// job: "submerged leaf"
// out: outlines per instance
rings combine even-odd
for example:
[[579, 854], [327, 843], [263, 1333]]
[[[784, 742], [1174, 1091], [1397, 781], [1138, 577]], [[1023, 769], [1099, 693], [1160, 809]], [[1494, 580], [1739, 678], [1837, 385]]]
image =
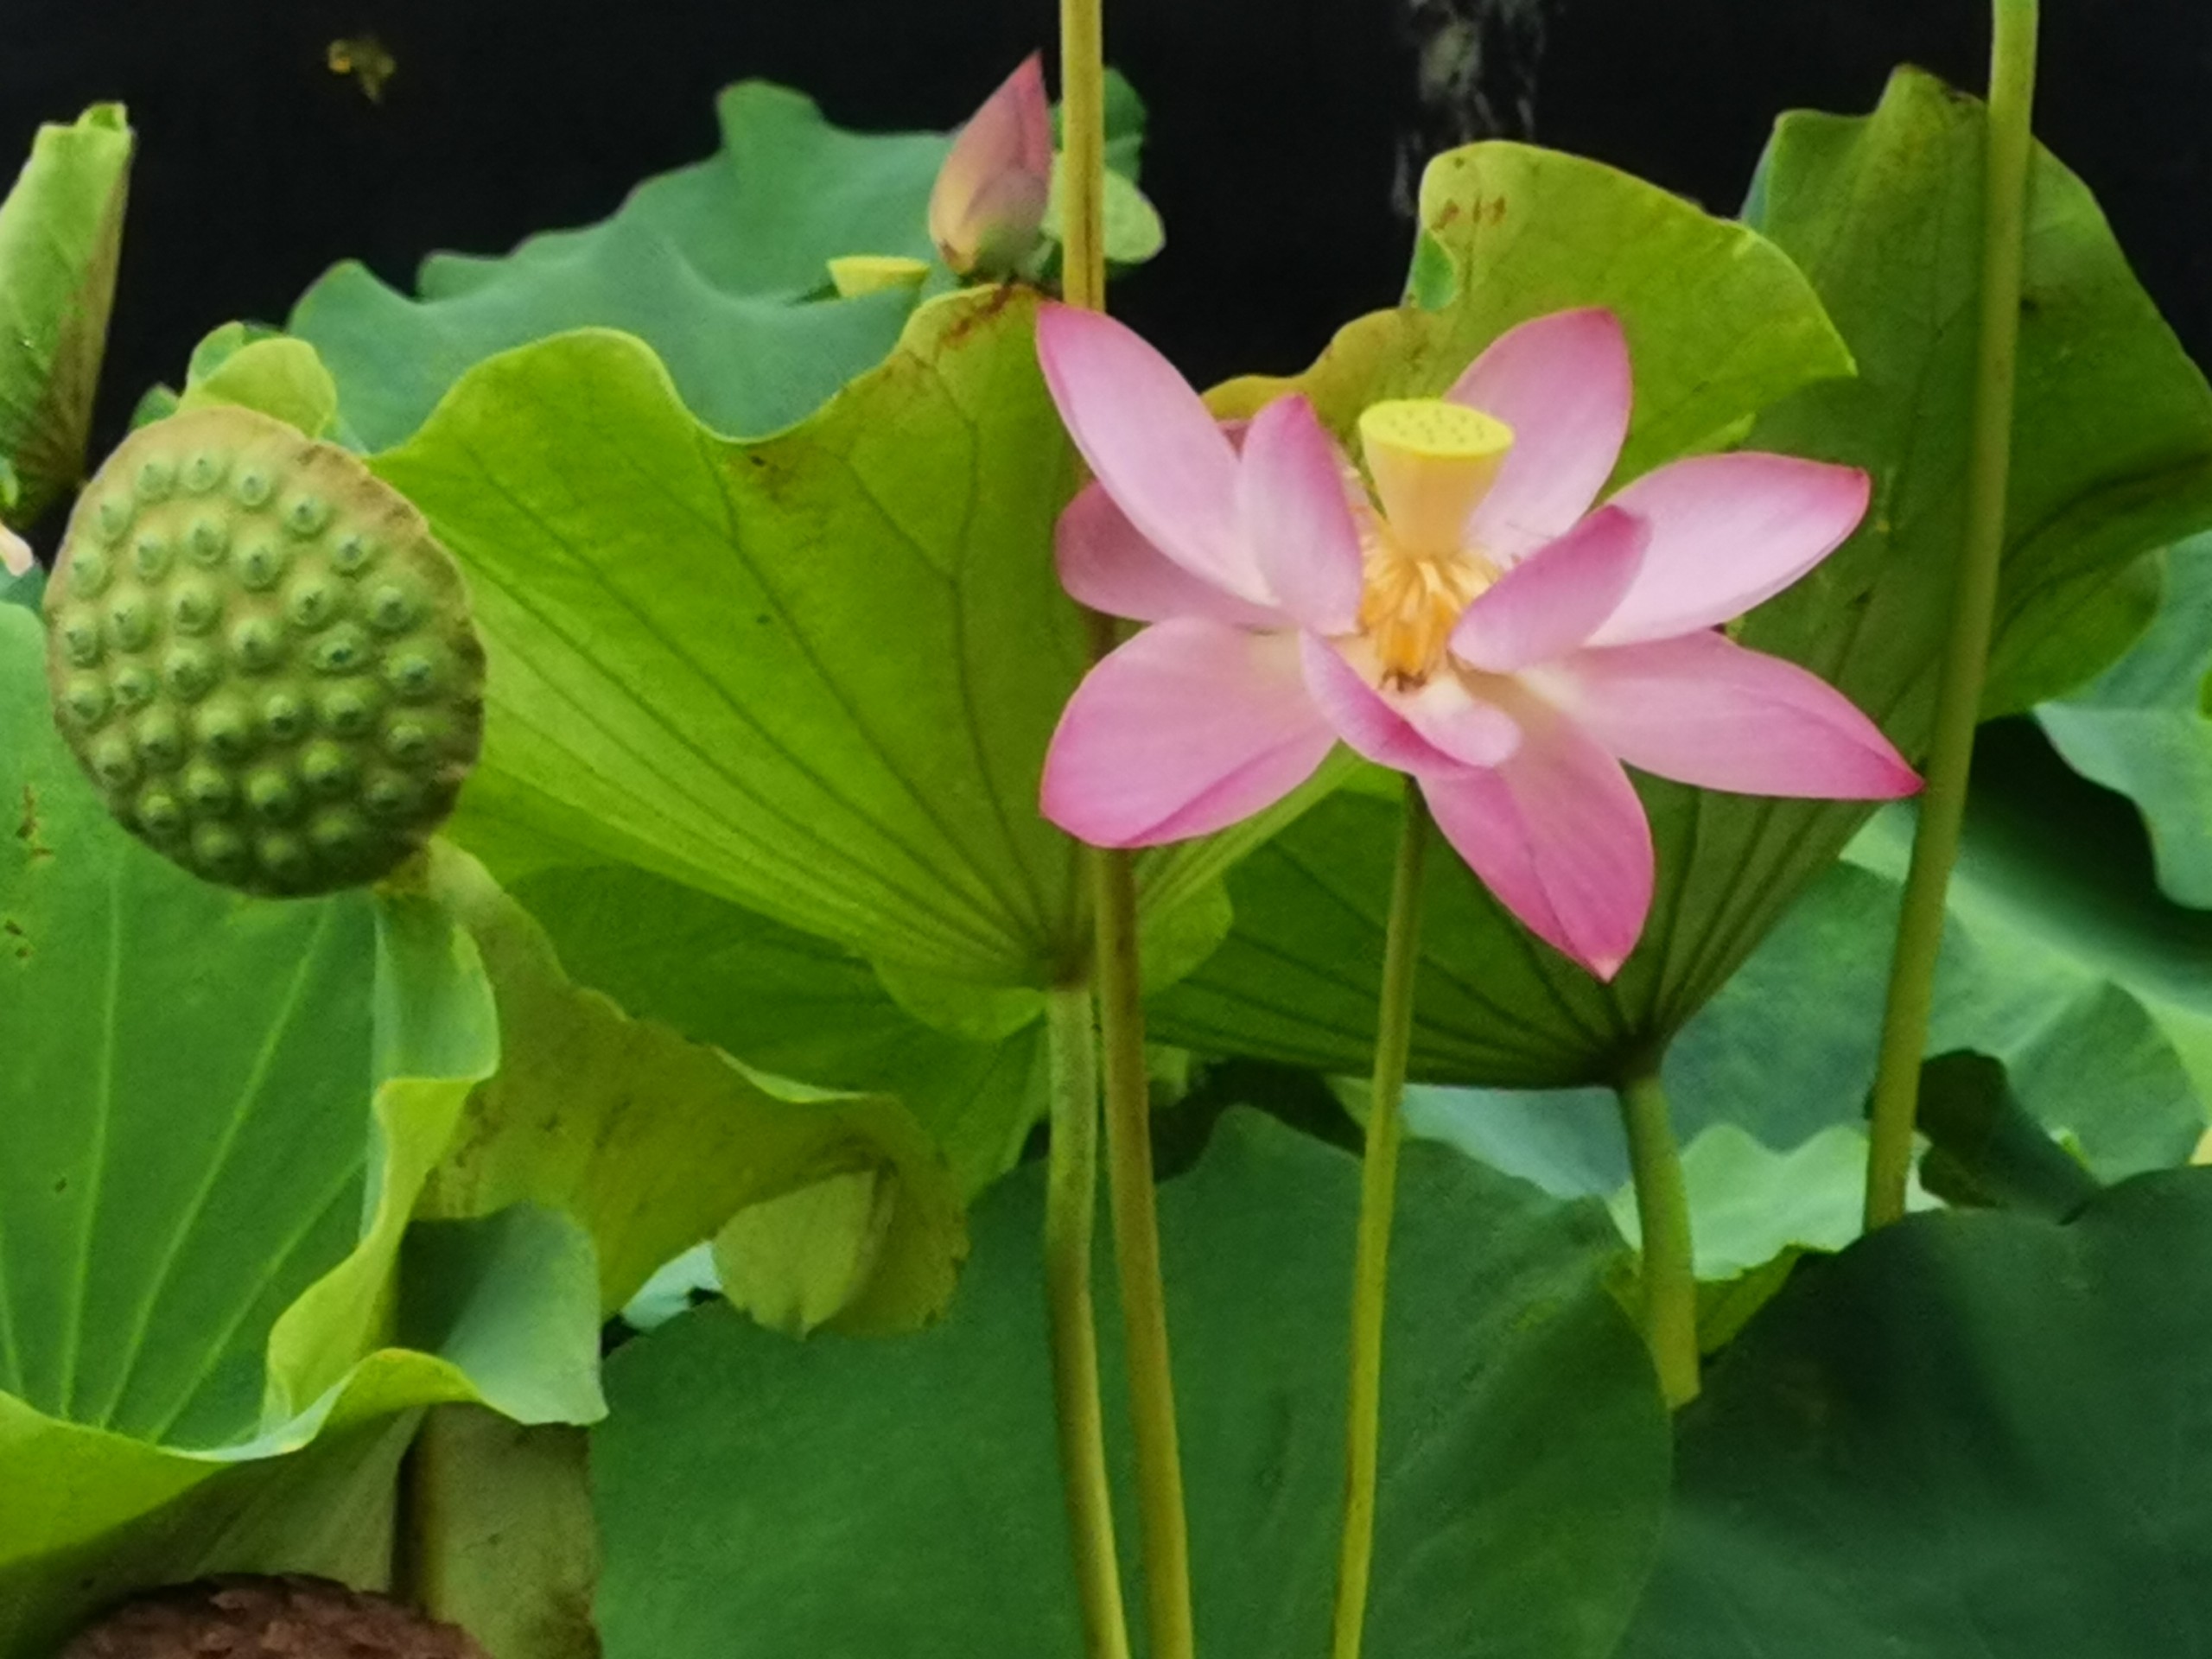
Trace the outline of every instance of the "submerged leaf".
[[[694, 1311], [620, 1351], [609, 1363], [617, 1410], [594, 1441], [594, 1484], [607, 1557], [600, 1611], [610, 1652], [692, 1659], [735, 1653], [893, 1653], [925, 1659], [1079, 1650], [1055, 1452], [1038, 1263], [1041, 1171], [1005, 1183], [976, 1211], [977, 1255], [959, 1302], [937, 1329], [891, 1344], [782, 1341], [715, 1306]], [[1449, 1153], [1413, 1147], [1395, 1252], [1372, 1646], [1402, 1659], [1465, 1659], [1471, 1638], [1497, 1659], [1600, 1659], [1610, 1653], [1647, 1569], [1665, 1504], [1669, 1432], [1645, 1353], [1602, 1283], [1618, 1243], [1599, 1205], [1560, 1205]], [[1276, 1659], [1325, 1643], [1342, 1487], [1344, 1305], [1359, 1176], [1354, 1159], [1242, 1111], [1224, 1120], [1201, 1163], [1160, 1191], [1188, 1482], [1199, 1643], [1221, 1659]], [[1118, 1383], [1117, 1320], [1103, 1319], [1103, 1377]]]
[[880, 1197], [880, 1234], [865, 1276], [838, 1305], [848, 1327], [910, 1327], [934, 1316], [947, 1300], [967, 1246], [957, 1189], [939, 1153], [908, 1112], [885, 1096], [830, 1096], [775, 1085], [740, 1068], [724, 1054], [627, 1015], [602, 996], [572, 986], [536, 924], [466, 855], [443, 846], [434, 850], [429, 892], [475, 939], [497, 995], [505, 1052], [499, 1073], [472, 1096], [455, 1147], [430, 1182], [421, 1212], [442, 1217], [493, 1214], [517, 1203], [558, 1206], [588, 1229], [597, 1247], [601, 1311], [618, 1311], [661, 1265], [715, 1233], [738, 1213], [842, 1174], [867, 1173]]
[[1637, 1659], [1686, 1654], [1802, 1656], [1802, 1659], [1859, 1659], [1868, 1653], [1999, 1654], [2030, 1659], [2118, 1659], [2189, 1650], [2212, 1559], [2212, 1445], [2203, 1434], [2202, 1380], [2212, 1363], [2212, 1314], [2184, 1281], [2212, 1256], [2212, 1174], [2193, 1171], [2143, 1178], [2100, 1197], [2069, 1226], [2011, 1212], [1924, 1215], [1883, 1230], [1820, 1268], [1803, 1271], [1710, 1373], [1704, 1395], [1681, 1416], [1681, 1478], [1660, 1567], [1621, 1653]]

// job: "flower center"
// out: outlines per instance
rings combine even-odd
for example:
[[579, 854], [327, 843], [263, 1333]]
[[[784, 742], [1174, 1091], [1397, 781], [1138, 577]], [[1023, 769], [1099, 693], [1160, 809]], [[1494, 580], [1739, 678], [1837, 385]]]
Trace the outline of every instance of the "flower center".
[[1378, 403], [1363, 412], [1359, 424], [1363, 454], [1381, 512], [1363, 537], [1363, 590], [1358, 619], [1386, 680], [1404, 689], [1422, 684], [1441, 664], [1451, 632], [1467, 605], [1501, 574], [1467, 537], [1467, 521], [1495, 481], [1515, 439], [1510, 426], [1476, 410], [1440, 399], [1408, 399]]

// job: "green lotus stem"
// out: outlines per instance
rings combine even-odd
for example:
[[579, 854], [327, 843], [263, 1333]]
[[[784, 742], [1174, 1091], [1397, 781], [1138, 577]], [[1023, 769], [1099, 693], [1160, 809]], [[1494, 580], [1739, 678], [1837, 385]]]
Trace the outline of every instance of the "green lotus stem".
[[1103, 241], [1104, 149], [1104, 77], [1103, 0], [1062, 0], [1060, 10], [1063, 111], [1062, 130], [1064, 188], [1062, 293], [1067, 303], [1102, 312], [1105, 308], [1105, 264]]
[[1950, 875], [1958, 855], [1999, 591], [2009, 476], [2038, 24], [2037, 0], [1996, 0], [1986, 152], [1981, 321], [1966, 527], [1953, 600], [1952, 629], [1940, 683], [1935, 732], [1897, 934], [1873, 1097], [1865, 1219], [1870, 1230], [1902, 1218], [1912, 1156], [1920, 1071], [1932, 1008]]
[[1332, 1645], [1334, 1659], [1357, 1659], [1361, 1648], [1373, 1560], [1380, 1433], [1382, 1365], [1389, 1251], [1402, 1128], [1402, 1104], [1411, 1045], [1424, 867], [1431, 823], [1418, 787], [1409, 777], [1405, 790], [1402, 830], [1389, 907], [1357, 1238], [1347, 1412], [1346, 1486]]
[[1669, 1107], [1656, 1058], [1629, 1071], [1617, 1089], [1629, 1147], [1642, 1245], [1641, 1284], [1643, 1327], [1668, 1404], [1677, 1408], [1696, 1397], [1701, 1386], [1697, 1318], [1697, 1289], [1690, 1208], [1679, 1148], [1669, 1122]]
[[[1098, 849], [1091, 853], [1096, 981], [1105, 1059], [1105, 1098], [1113, 1228], [1122, 1314], [1151, 1659], [1193, 1659], [1195, 1643], [1187, 1528], [1157, 1221], [1133, 855]], [[1062, 0], [1061, 22], [1065, 205], [1062, 290], [1068, 304], [1103, 311], [1104, 76], [1102, 0]]]
[[1063, 1486], [1087, 1652], [1090, 1659], [1128, 1659], [1129, 1650], [1106, 1463], [1092, 1281], [1093, 1237], [1098, 1166], [1096, 1050], [1090, 996], [1083, 989], [1059, 988], [1047, 994], [1052, 1103], [1044, 1235], [1051, 1355]]

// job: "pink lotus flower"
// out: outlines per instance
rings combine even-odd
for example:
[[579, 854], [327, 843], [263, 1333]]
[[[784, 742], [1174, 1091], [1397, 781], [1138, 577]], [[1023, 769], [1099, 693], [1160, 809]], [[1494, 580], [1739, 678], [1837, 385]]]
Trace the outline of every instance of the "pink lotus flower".
[[936, 179], [929, 207], [930, 232], [946, 264], [957, 275], [995, 279], [1012, 275], [1037, 244], [1048, 203], [1053, 160], [1052, 126], [1039, 54], [1032, 54], [995, 91], [962, 129]]
[[0, 569], [10, 576], [19, 577], [29, 572], [35, 562], [32, 550], [27, 542], [7, 529], [6, 525], [0, 525]]
[[1624, 335], [1611, 312], [1583, 309], [1539, 318], [1502, 336], [1441, 398], [1380, 403], [1358, 426], [1370, 493], [1301, 396], [1276, 399], [1235, 441], [1167, 362], [1125, 327], [1092, 313], [1047, 306], [1039, 323], [1039, 359], [1062, 417], [1095, 476], [1059, 521], [1058, 564], [1067, 591], [1091, 608], [1149, 625], [1096, 665], [1065, 709], [1045, 764], [1041, 809], [1054, 823], [1095, 844], [1135, 848], [1207, 834], [1261, 811], [1310, 778], [1337, 741], [1416, 779], [1443, 834], [1488, 887], [1534, 932], [1601, 977], [1613, 975], [1641, 935], [1655, 883], [1649, 824], [1621, 763], [1697, 786], [1762, 795], [1876, 800], [1912, 793], [1919, 781], [1874, 724], [1832, 688], [1796, 665], [1738, 646], [1715, 629], [1804, 575], [1849, 537], [1866, 512], [1870, 480], [1858, 470], [1756, 452], [1702, 456], [1662, 467], [1592, 510], [1618, 461], [1629, 424], [1632, 384]]

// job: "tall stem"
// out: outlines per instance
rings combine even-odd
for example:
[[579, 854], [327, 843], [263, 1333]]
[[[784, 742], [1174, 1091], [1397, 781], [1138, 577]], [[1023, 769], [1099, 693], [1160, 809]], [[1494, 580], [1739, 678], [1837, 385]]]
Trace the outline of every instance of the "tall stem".
[[1679, 1149], [1670, 1126], [1668, 1103], [1656, 1059], [1633, 1069], [1619, 1084], [1618, 1092], [1628, 1141], [1642, 1243], [1641, 1281], [1644, 1330], [1669, 1405], [1679, 1408], [1696, 1397], [1701, 1384], [1697, 1322], [1697, 1293], [1690, 1210]]
[[1361, 1648], [1374, 1553], [1388, 1261], [1402, 1127], [1401, 1109], [1411, 1045], [1424, 867], [1430, 828], [1427, 811], [1414, 781], [1408, 778], [1389, 916], [1357, 1238], [1347, 1413], [1346, 1488], [1332, 1644], [1333, 1659], [1357, 1659]]
[[2037, 0], [1995, 0], [1991, 94], [1987, 122], [1984, 243], [1978, 374], [1967, 489], [1967, 517], [1954, 594], [1951, 632], [1939, 688], [1936, 728], [1896, 944], [1873, 1100], [1865, 1217], [1870, 1230], [1903, 1216], [1916, 1118], [1919, 1074], [1932, 1007], [1949, 879], [1957, 856], [1995, 612], [2005, 525], [2038, 23]]
[[[1091, 853], [1096, 953], [1096, 969], [1105, 1055], [1105, 1095], [1113, 1229], [1123, 1313], [1150, 1659], [1193, 1659], [1195, 1643], [1187, 1530], [1156, 1211], [1134, 864], [1128, 852], [1099, 849]], [[1106, 308], [1103, 238], [1104, 73], [1102, 0], [1061, 0], [1065, 214], [1062, 288], [1067, 303], [1097, 311]]]
[[1063, 296], [1069, 304], [1095, 310], [1105, 309], [1105, 267], [1103, 245], [1104, 100], [1103, 0], [1060, 0], [1063, 112], [1062, 132], [1065, 201], [1062, 282]]
[[1062, 1477], [1087, 1653], [1090, 1659], [1128, 1659], [1129, 1647], [1121, 1586], [1106, 1460], [1092, 1287], [1093, 1234], [1098, 1167], [1096, 1052], [1090, 995], [1084, 990], [1062, 988], [1048, 993], [1047, 1014], [1052, 1080], [1052, 1104], [1044, 1236], [1052, 1363]]
[[1158, 1659], [1192, 1659], [1195, 1648], [1186, 1520], [1157, 1219], [1133, 864], [1128, 853], [1100, 850], [1094, 853], [1098, 988], [1104, 1046], [1109, 1168], [1135, 1459], [1150, 1651]]

